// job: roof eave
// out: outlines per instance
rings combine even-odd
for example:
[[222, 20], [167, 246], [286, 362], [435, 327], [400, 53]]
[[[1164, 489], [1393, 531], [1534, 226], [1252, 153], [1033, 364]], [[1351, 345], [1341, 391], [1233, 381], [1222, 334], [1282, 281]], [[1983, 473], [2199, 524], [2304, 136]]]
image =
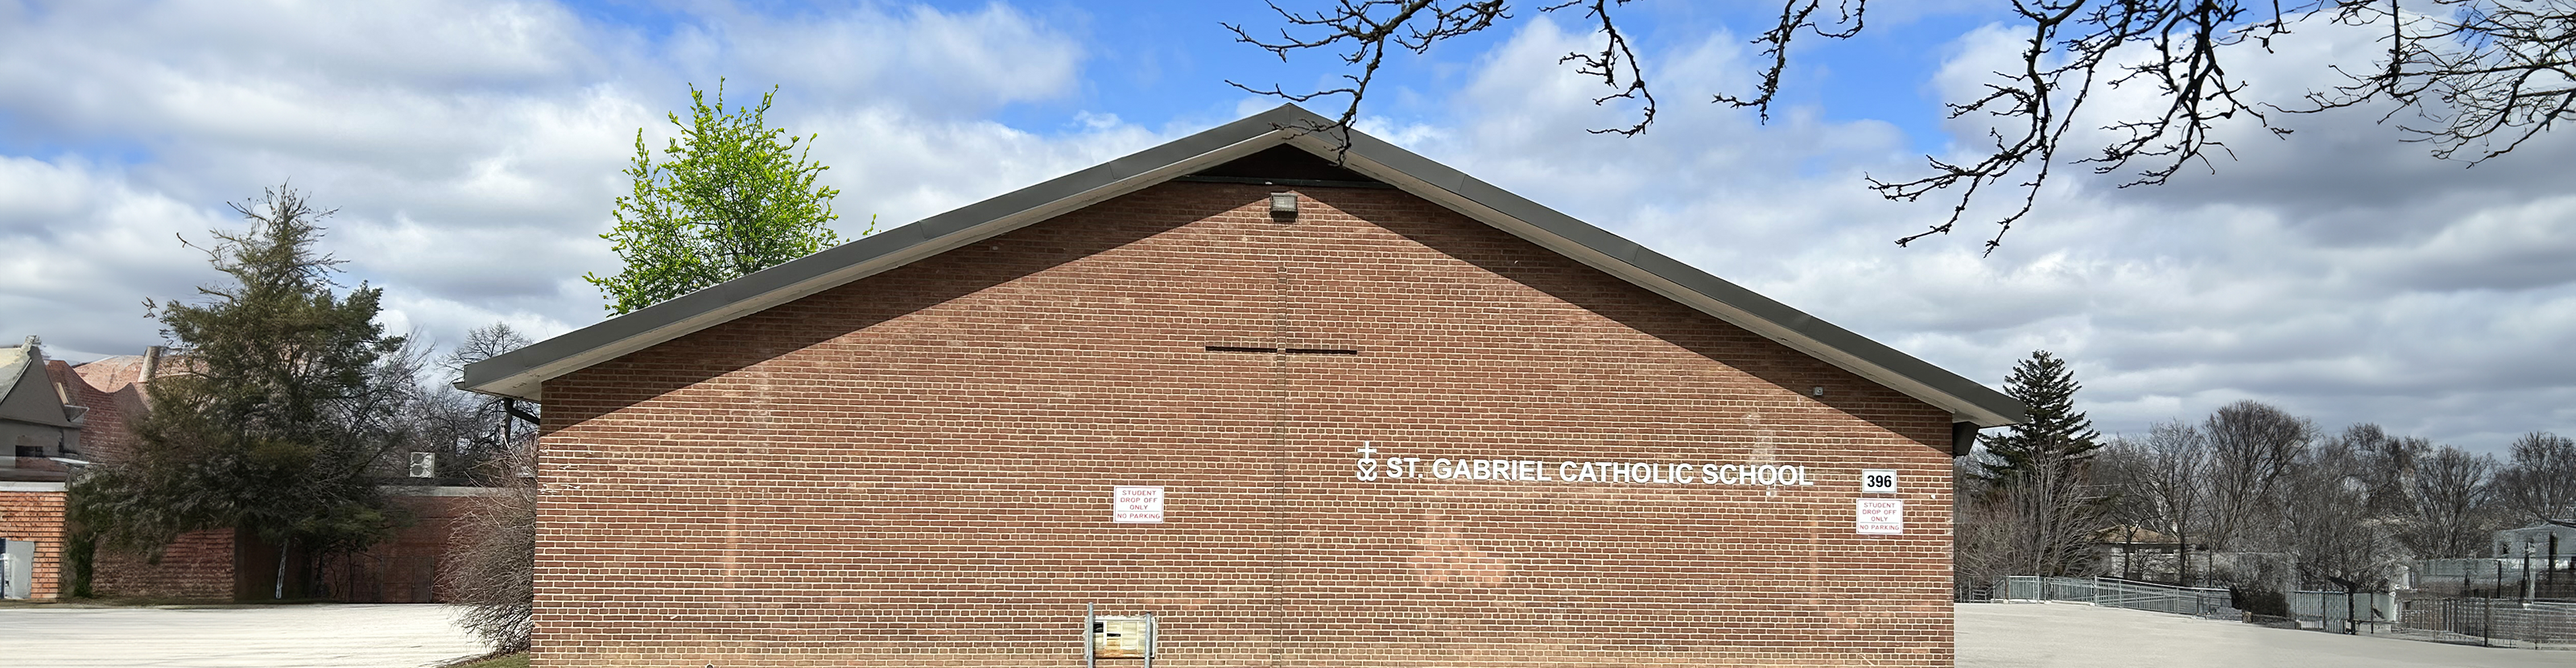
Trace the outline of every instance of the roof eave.
[[618, 317], [468, 366], [458, 388], [541, 402], [544, 381], [744, 315], [787, 302], [1286, 142], [1325, 157], [1345, 160], [1345, 166], [1851, 372], [1953, 413], [1953, 421], [1992, 427], [2021, 422], [2026, 407], [2003, 394], [1719, 278], [1608, 232], [1364, 133], [1314, 132], [1330, 121], [1290, 104], [1083, 170], [842, 245]]
[[862, 238], [468, 365], [456, 386], [467, 391], [542, 402], [542, 383], [570, 372], [670, 340], [740, 316], [797, 299], [1121, 195], [1280, 143], [1292, 125], [1312, 115], [1292, 106], [1285, 106], [1034, 185]]

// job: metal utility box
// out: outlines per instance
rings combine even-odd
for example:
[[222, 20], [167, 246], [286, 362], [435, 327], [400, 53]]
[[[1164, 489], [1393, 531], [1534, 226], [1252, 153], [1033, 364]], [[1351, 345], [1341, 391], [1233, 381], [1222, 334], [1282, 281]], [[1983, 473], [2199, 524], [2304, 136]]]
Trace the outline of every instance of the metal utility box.
[[1094, 658], [1124, 658], [1143, 659], [1149, 652], [1151, 637], [1152, 618], [1148, 616], [1100, 616], [1093, 619], [1093, 636]]
[[30, 541], [0, 540], [0, 598], [11, 599], [26, 599], [32, 596], [32, 587], [35, 543]]
[[1087, 609], [1086, 615], [1085, 652], [1086, 666], [1096, 666], [1098, 659], [1142, 659], [1144, 668], [1151, 668], [1154, 657], [1154, 643], [1157, 629], [1155, 617], [1151, 614], [1129, 615], [1100, 615]]

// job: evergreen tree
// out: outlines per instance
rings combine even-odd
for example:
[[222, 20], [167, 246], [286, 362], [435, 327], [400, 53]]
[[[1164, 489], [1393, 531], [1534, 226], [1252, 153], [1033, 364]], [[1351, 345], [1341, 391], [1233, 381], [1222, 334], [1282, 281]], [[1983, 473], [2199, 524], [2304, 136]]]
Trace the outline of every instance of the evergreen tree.
[[1982, 490], [1977, 498], [1961, 498], [1961, 515], [1987, 525], [1959, 545], [1960, 559], [1976, 561], [2012, 574], [2071, 575], [2088, 570], [2093, 538], [2105, 525], [2105, 499], [2088, 493], [2086, 461], [2101, 445], [2086, 416], [2073, 409], [2072, 396], [2079, 388], [2061, 360], [2044, 351], [2036, 351], [2007, 377], [2006, 393], [2029, 406], [2025, 422], [2010, 427], [2008, 433], [1984, 438], [1985, 450], [1975, 459], [1981, 484], [1965, 487]]
[[[94, 468], [73, 485], [70, 510], [76, 523], [105, 547], [152, 552], [188, 531], [231, 528], [240, 540], [274, 549], [275, 586], [251, 597], [301, 597], [317, 554], [369, 545], [388, 534], [400, 517], [376, 486], [377, 467], [409, 438], [401, 411], [416, 391], [401, 337], [387, 337], [376, 322], [382, 290], [365, 286], [337, 295], [328, 276], [340, 261], [314, 251], [323, 230], [315, 222], [333, 212], [314, 209], [294, 190], [279, 188], [257, 203], [232, 205], [253, 223], [245, 232], [216, 231], [207, 252], [214, 267], [233, 278], [231, 285], [199, 287], [204, 302], [155, 304], [153, 309], [180, 350], [179, 368], [152, 383], [150, 411], [131, 424], [139, 443], [128, 459]], [[264, 564], [238, 563], [248, 571]]]
[[764, 123], [776, 90], [764, 93], [758, 106], [724, 112], [721, 81], [714, 106], [707, 103], [703, 92], [691, 87], [692, 117], [686, 124], [674, 113], [667, 118], [680, 132], [662, 151], [668, 161], [656, 164], [639, 128], [632, 166], [624, 172], [633, 178], [633, 194], [615, 200], [616, 228], [601, 238], [612, 241], [626, 268], [613, 277], [584, 276], [604, 291], [613, 314], [623, 314], [830, 247], [840, 240], [826, 225], [837, 218], [830, 207], [839, 190], [815, 185], [819, 174], [829, 168], [807, 160], [812, 136], [797, 138]]
[[2051, 477], [2061, 477], [2073, 472], [2102, 445], [2087, 415], [2074, 409], [2072, 397], [2081, 388], [2062, 360], [2041, 349], [2019, 363], [2006, 380], [2005, 393], [2029, 406], [2026, 421], [2007, 428], [2007, 433], [1982, 437], [1986, 458], [1981, 460], [1982, 476], [1995, 488], [2004, 488], [2038, 477], [2044, 468]]

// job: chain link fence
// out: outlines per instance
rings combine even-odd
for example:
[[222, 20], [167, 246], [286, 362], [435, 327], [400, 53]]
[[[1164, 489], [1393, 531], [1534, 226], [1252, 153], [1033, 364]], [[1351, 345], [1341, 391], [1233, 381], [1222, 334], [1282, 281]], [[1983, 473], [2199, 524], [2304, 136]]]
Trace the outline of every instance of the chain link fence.
[[2576, 649], [2576, 603], [2550, 602], [2527, 602], [2508, 599], [2470, 598], [2419, 598], [2399, 601], [2399, 613], [2395, 624], [2384, 632], [2389, 635], [2441, 642], [2541, 649]]
[[2521, 601], [2510, 599], [2433, 597], [2409, 598], [2383, 592], [2354, 593], [2310, 591], [2286, 593], [2290, 618], [2255, 615], [2234, 608], [2229, 590], [2099, 578], [2009, 576], [1989, 588], [1959, 586], [1959, 601], [2061, 601], [2295, 628], [2489, 646], [2546, 649], [2576, 649], [2576, 602]]
[[2447, 597], [2476, 598], [2576, 598], [2576, 554], [2551, 557], [2540, 556], [2419, 560], [2408, 563], [2408, 578], [2414, 589]]
[[2106, 607], [2113, 607], [2232, 620], [2240, 618], [2239, 613], [2230, 607], [2230, 594], [2226, 589], [2189, 587], [2106, 578], [2079, 578], [2032, 576], [2008, 576], [1995, 588], [1993, 598], [2002, 600], [2083, 602]]

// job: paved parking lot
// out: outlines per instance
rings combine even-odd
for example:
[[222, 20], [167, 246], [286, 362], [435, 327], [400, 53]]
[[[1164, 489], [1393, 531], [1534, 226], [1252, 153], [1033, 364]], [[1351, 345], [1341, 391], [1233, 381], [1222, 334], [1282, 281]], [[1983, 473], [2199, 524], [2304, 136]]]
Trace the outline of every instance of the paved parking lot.
[[2074, 604], [1988, 603], [1958, 605], [1957, 667], [1972, 668], [2104, 667], [2109, 668], [2305, 668], [2321, 666], [2335, 668], [2569, 668], [2576, 665], [2576, 652], [2489, 648], [2273, 628], [2167, 614]]
[[[433, 665], [487, 651], [479, 642], [449, 624], [450, 608], [438, 605], [300, 605], [145, 608], [42, 606], [0, 607], [0, 666], [251, 668], [411, 668]], [[1958, 607], [1958, 667], [1975, 668], [2105, 667], [2110, 668], [2306, 668], [2412, 668], [2432, 666], [2467, 668], [2566, 668], [2576, 665], [2576, 652], [2495, 649], [2279, 629], [2147, 612], [2067, 604], [1967, 604]]]
[[448, 605], [331, 605], [311, 605], [154, 608], [38, 606], [0, 607], [0, 665], [57, 668], [118, 667], [257, 668], [415, 668], [488, 652], [480, 642], [451, 625]]

